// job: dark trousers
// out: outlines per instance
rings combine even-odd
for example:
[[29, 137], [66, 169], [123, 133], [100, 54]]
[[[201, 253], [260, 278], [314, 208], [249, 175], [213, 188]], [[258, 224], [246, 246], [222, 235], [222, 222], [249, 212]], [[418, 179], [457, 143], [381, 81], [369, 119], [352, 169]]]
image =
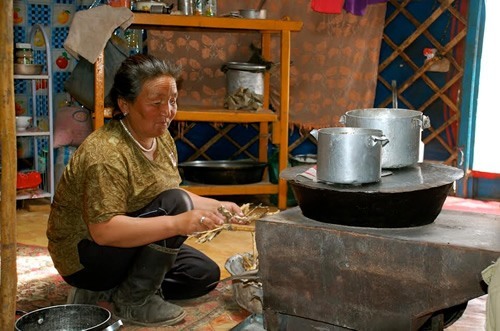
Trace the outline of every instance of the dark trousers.
[[[182, 236], [176, 236], [157, 242], [157, 244], [171, 248], [180, 248], [174, 266], [166, 274], [162, 286], [163, 295], [167, 299], [179, 300], [197, 297], [206, 294], [216, 287], [214, 283], [220, 279], [220, 270], [217, 264], [203, 253], [183, 243], [186, 237]], [[82, 240], [78, 245], [80, 261], [84, 268], [76, 273], [62, 278], [69, 284], [76, 287], [96, 291], [102, 291], [111, 289], [117, 286], [126, 278], [138, 252], [143, 247], [124, 248], [105, 246], [101, 246], [90, 240]], [[192, 201], [184, 191], [179, 189], [172, 189], [162, 193], [148, 205], [142, 209], [129, 215], [136, 217], [150, 217], [162, 215], [175, 215], [193, 209]]]

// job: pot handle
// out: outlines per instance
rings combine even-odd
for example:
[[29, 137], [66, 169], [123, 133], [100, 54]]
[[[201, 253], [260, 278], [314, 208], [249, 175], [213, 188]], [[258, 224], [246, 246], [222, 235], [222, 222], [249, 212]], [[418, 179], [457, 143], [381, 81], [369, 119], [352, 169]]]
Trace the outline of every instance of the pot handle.
[[318, 140], [319, 132], [317, 129], [314, 129], [310, 131], [310, 135], [316, 139], [316, 141]]
[[117, 320], [117, 321], [110, 325], [101, 331], [115, 331], [119, 329], [120, 329], [121, 326], [123, 326], [123, 322], [121, 320]]
[[428, 116], [424, 115], [423, 116], [423, 121], [422, 128], [425, 129], [429, 128], [431, 125], [430, 118]]
[[339, 119], [339, 123], [344, 124], [345, 126], [346, 122], [346, 115], [344, 114], [342, 115], [341, 115]]
[[416, 127], [421, 127], [421, 129], [426, 129], [430, 127], [431, 126], [430, 122], [430, 118], [428, 116], [424, 115], [423, 115], [421, 120], [417, 118], [415, 118], [414, 117], [413, 122]]
[[379, 137], [377, 136], [371, 136], [372, 140], [372, 146], [374, 146], [379, 142], [381, 142], [381, 145], [382, 147], [388, 144], [386, 143], [389, 143], [389, 139], [384, 135], [383, 135]]

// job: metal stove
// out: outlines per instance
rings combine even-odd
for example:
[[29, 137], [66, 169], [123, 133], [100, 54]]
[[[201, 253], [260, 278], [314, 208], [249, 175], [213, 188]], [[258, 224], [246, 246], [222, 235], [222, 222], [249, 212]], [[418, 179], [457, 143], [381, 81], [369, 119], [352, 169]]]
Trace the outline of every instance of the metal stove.
[[380, 228], [356, 227], [319, 222], [304, 216], [298, 206], [256, 222], [256, 242], [259, 255], [259, 274], [263, 287], [263, 301], [265, 326], [266, 330], [418, 330], [432, 319], [432, 330], [443, 329], [443, 314], [435, 314], [457, 307], [464, 309], [467, 301], [485, 294], [480, 272], [500, 256], [500, 221], [498, 216], [449, 211], [442, 211], [433, 223], [409, 228]]

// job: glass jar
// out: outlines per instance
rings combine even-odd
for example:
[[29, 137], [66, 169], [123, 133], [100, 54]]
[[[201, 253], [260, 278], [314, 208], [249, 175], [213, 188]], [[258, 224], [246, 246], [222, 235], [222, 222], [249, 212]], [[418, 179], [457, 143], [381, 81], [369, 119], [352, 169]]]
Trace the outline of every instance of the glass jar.
[[217, 16], [217, 0], [206, 0], [204, 10], [204, 15], [207, 16]]
[[16, 46], [15, 55], [15, 63], [20, 64], [33, 64], [34, 60], [32, 48], [31, 44], [27, 43], [16, 43], [15, 48]]

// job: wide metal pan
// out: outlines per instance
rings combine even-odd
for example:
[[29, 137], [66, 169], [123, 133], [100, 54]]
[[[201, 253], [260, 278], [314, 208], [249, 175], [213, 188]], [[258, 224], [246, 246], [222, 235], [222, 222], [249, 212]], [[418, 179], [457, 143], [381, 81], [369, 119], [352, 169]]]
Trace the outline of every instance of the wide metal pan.
[[182, 178], [187, 181], [205, 184], [224, 185], [233, 185], [254, 183], [262, 181], [264, 171], [268, 163], [255, 161], [247, 159], [241, 160], [203, 160], [182, 162], [178, 165]]
[[287, 168], [279, 176], [289, 182], [299, 206], [304, 216], [320, 222], [354, 226], [386, 228], [413, 227], [432, 223], [439, 214], [454, 182], [463, 177], [463, 171], [457, 168], [435, 163], [423, 163], [399, 169], [391, 169], [392, 175], [382, 177], [380, 182], [355, 186], [356, 185], [329, 184], [318, 182], [300, 175], [311, 166], [303, 166]]

